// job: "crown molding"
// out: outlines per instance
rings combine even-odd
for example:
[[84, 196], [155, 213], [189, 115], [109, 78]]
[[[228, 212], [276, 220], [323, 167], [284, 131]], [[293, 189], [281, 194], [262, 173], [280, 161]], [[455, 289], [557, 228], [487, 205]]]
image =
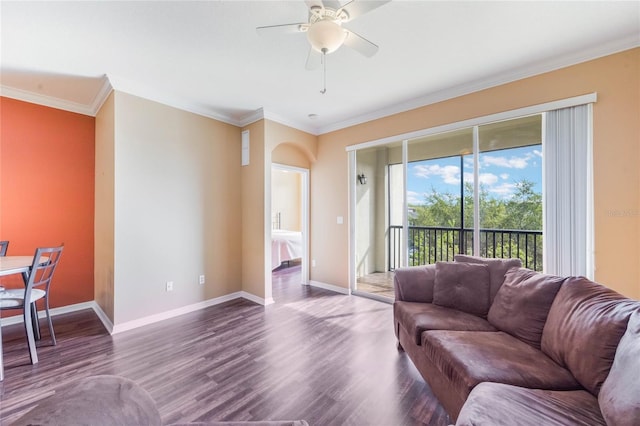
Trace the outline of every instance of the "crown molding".
[[83, 104], [45, 95], [24, 90], [2, 85], [0, 85], [0, 96], [45, 106], [53, 108], [89, 116], [95, 116], [91, 105]]
[[269, 120], [316, 136], [318, 136], [317, 128], [302, 124], [298, 121], [290, 120], [270, 111], [261, 108], [247, 115], [240, 120], [240, 127], [245, 127], [262, 119]]
[[92, 116], [96, 116], [97, 114], [108, 97], [113, 90], [113, 88], [107, 76], [105, 74], [103, 77], [103, 83], [100, 89], [96, 95], [93, 101], [89, 107], [92, 112]]
[[290, 120], [286, 118], [274, 113], [270, 111], [264, 111], [264, 118], [295, 129], [317, 136], [320, 134], [317, 128], [312, 126], [306, 125], [298, 121]]
[[216, 110], [212, 107], [192, 103], [187, 100], [153, 88], [129, 81], [114, 75], [104, 76], [102, 86], [90, 104], [83, 104], [7, 86], [0, 84], [0, 95], [6, 97], [81, 114], [91, 116], [95, 116], [112, 91], [116, 90], [239, 127], [244, 127], [261, 119], [267, 119], [316, 136], [418, 108], [530, 77], [639, 47], [640, 39], [636, 33], [608, 43], [594, 45], [590, 48], [573, 54], [558, 56], [549, 60], [514, 69], [501, 74], [452, 87], [377, 110], [324, 126], [314, 126], [284, 117], [262, 108], [241, 117], [234, 117]]
[[133, 82], [116, 75], [108, 75], [114, 89], [115, 90], [126, 93], [182, 110], [189, 112], [239, 127], [241, 126], [241, 122], [233, 117], [215, 110], [213, 108], [193, 103], [182, 98], [143, 84]]
[[260, 108], [255, 111], [245, 116], [239, 120], [239, 126], [241, 127], [245, 127], [256, 122], [265, 118], [264, 108]]
[[469, 94], [526, 78], [546, 73], [635, 48], [640, 47], [640, 37], [636, 34], [607, 43], [595, 45], [588, 49], [569, 55], [558, 56], [549, 60], [518, 68], [489, 78], [477, 80], [469, 83], [448, 88], [425, 96], [419, 97], [378, 110], [319, 128], [317, 134], [323, 134], [331, 132], [422, 107]]
[[106, 75], [102, 77], [102, 85], [90, 104], [79, 103], [59, 98], [12, 87], [4, 85], [0, 85], [0, 95], [5, 97], [58, 109], [81, 114], [95, 117], [113, 89]]

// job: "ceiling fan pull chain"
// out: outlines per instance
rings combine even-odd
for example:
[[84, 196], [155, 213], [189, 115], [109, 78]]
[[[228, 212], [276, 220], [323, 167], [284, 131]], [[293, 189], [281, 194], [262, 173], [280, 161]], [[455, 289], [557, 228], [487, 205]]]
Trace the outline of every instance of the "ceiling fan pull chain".
[[323, 74], [323, 88], [320, 92], [321, 94], [325, 94], [327, 90], [326, 87], [326, 53], [327, 49], [325, 48], [326, 49], [322, 49], [322, 54]]

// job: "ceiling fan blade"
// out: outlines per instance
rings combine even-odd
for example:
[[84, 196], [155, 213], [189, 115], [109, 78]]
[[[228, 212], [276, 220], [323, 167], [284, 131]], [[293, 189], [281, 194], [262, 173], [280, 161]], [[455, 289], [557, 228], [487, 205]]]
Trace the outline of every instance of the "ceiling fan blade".
[[347, 36], [343, 44], [357, 51], [367, 57], [371, 57], [378, 51], [379, 47], [375, 44], [369, 41], [350, 30], [346, 30]]
[[309, 70], [314, 70], [320, 67], [322, 59], [322, 54], [313, 48], [310, 48], [306, 64], [306, 69]]
[[385, 4], [390, 2], [392, 0], [375, 0], [371, 1], [357, 0], [352, 0], [340, 9], [346, 11], [349, 17], [345, 22], [351, 21], [361, 15], [369, 12]]
[[277, 25], [271, 26], [267, 26], [257, 27], [256, 30], [259, 34], [275, 33], [284, 34], [290, 34], [304, 32], [309, 23], [294, 23], [292, 24]]

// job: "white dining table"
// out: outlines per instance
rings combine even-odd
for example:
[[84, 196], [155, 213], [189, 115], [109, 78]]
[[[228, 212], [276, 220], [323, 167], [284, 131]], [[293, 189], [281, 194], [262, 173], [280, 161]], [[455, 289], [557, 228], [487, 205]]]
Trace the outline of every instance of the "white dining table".
[[[5, 256], [0, 258], [0, 276], [4, 276], [16, 274], [24, 274], [28, 272], [33, 263], [34, 256]], [[2, 343], [2, 328], [0, 323], [0, 381], [4, 380], [3, 356]], [[0, 292], [6, 290], [0, 286]], [[35, 345], [35, 342], [32, 343]]]
[[0, 276], [2, 276], [28, 272], [33, 262], [35, 256], [5, 256], [0, 258]]

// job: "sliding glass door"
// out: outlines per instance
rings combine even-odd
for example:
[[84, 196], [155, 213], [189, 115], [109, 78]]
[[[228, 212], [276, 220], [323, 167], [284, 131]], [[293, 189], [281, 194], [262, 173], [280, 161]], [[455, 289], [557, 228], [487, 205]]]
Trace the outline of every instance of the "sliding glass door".
[[473, 129], [463, 129], [407, 141], [407, 162], [406, 166], [407, 174], [407, 197], [408, 213], [407, 217], [408, 251], [408, 265], [421, 265], [452, 260], [455, 254], [467, 252], [467, 247], [471, 242], [470, 236], [465, 230], [473, 228], [473, 203], [472, 168], [469, 163], [470, 155], [473, 151]]
[[478, 126], [478, 179], [480, 191], [478, 195], [479, 225], [477, 254], [484, 257], [511, 258], [520, 258], [524, 266], [541, 272], [543, 266], [542, 195], [542, 115], [535, 115], [506, 121]]
[[528, 268], [542, 270], [542, 116], [538, 114], [520, 118], [402, 140], [353, 151], [356, 177], [354, 189], [355, 227], [355, 281], [352, 290], [381, 298], [393, 298], [393, 271], [398, 267], [421, 265], [453, 260], [456, 253], [489, 257], [519, 257]]

